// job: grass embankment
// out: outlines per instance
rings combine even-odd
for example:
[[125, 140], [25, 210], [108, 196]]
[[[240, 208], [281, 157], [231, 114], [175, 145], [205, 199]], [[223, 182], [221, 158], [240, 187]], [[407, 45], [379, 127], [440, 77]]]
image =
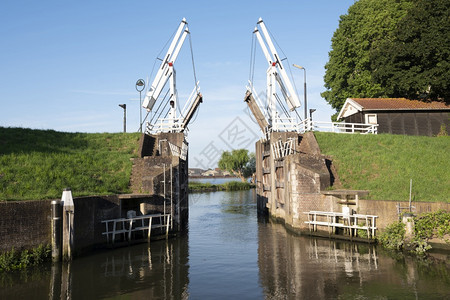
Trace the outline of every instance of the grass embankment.
[[61, 197], [62, 191], [65, 187], [71, 187], [74, 196], [115, 194], [129, 192], [129, 183], [132, 165], [131, 158], [136, 156], [140, 133], [96, 133], [92, 134], [84, 133], [67, 133], [50, 130], [36, 130], [17, 128], [6, 128], [0, 127], [0, 201], [9, 200], [51, 199]]
[[221, 184], [202, 183], [200, 182], [190, 181], [189, 184], [189, 192], [199, 192], [222, 191], [227, 191], [246, 190], [250, 189], [254, 187], [255, 186], [247, 182], [232, 181]]
[[438, 137], [411, 136], [382, 134], [375, 135], [341, 134], [317, 132], [315, 134], [323, 154], [331, 156], [344, 189], [365, 189], [370, 191], [369, 198], [376, 200], [409, 200], [410, 179], [413, 180], [412, 192], [413, 201], [434, 202], [450, 202], [450, 137], [446, 136]]

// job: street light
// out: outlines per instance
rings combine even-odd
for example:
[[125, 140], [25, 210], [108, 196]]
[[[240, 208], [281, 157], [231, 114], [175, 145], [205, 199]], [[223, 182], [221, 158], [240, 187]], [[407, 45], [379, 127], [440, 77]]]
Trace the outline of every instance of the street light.
[[135, 86], [136, 90], [139, 92], [140, 96], [140, 105], [139, 109], [140, 115], [140, 125], [139, 129], [142, 134], [142, 107], [141, 92], [144, 90], [145, 86], [145, 81], [142, 79], [138, 79]]
[[123, 123], [123, 132], [126, 133], [126, 104], [119, 104], [120, 107], [123, 108], [124, 112]]
[[305, 70], [304, 71], [304, 115], [305, 121], [307, 118], [307, 92], [306, 75], [306, 69], [302, 66], [298, 66], [300, 65], [293, 64], [293, 66], [299, 69]]

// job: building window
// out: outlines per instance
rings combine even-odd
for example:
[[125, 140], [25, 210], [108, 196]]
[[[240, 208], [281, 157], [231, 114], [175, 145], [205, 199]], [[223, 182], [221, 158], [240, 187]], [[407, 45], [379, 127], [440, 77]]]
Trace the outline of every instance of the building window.
[[366, 114], [365, 117], [365, 123], [368, 124], [378, 124], [377, 121], [377, 115], [375, 114]]

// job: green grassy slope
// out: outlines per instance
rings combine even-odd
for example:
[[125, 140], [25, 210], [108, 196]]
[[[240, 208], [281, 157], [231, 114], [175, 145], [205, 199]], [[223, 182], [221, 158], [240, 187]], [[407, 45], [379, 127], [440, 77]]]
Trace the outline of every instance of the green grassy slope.
[[44, 199], [60, 198], [64, 187], [71, 187], [74, 196], [93, 195], [98, 195], [129, 192], [128, 187], [132, 164], [130, 158], [136, 156], [140, 134], [136, 133], [129, 134], [117, 133], [97, 133], [93, 134], [81, 133], [67, 133], [48, 130], [36, 130], [17, 128], [6, 128], [0, 127], [0, 201], [9, 200]]
[[318, 132], [315, 135], [323, 154], [331, 156], [335, 165], [344, 188], [351, 189], [366, 189], [370, 191], [369, 198], [380, 200], [409, 200], [409, 179], [413, 180], [412, 196], [414, 201], [437, 202], [450, 202], [450, 136], [436, 137], [408, 136], [398, 135], [370, 135], [322, 133]]

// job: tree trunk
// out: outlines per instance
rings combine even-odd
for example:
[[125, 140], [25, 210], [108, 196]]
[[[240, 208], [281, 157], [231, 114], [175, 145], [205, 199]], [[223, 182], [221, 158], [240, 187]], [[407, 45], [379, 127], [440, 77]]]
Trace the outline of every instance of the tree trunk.
[[244, 177], [242, 172], [238, 171], [234, 171], [233, 169], [233, 172], [236, 176], [240, 178], [242, 182], [246, 182], [247, 181], [245, 177]]

